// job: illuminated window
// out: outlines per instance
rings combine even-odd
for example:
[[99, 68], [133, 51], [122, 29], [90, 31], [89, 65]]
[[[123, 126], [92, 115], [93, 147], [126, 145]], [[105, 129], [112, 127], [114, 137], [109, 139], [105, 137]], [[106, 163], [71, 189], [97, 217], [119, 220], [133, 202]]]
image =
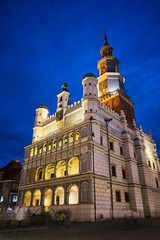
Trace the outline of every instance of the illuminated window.
[[51, 205], [52, 201], [52, 191], [53, 190], [49, 189], [45, 191], [44, 202], [45, 209], [44, 207], [45, 212], [49, 212], [49, 206]]
[[49, 164], [46, 168], [45, 174], [45, 178], [46, 180], [54, 178], [54, 166], [51, 164]]
[[116, 177], [116, 166], [112, 165], [111, 168], [112, 172], [112, 176]]
[[18, 196], [17, 195], [13, 195], [12, 202], [17, 202], [18, 198]]
[[41, 193], [40, 190], [35, 190], [34, 194], [33, 195], [33, 206], [39, 206], [40, 204], [41, 197]]
[[37, 155], [37, 147], [35, 147], [34, 155]]
[[33, 169], [29, 171], [28, 178], [28, 182], [31, 183], [29, 182], [34, 182], [34, 177], [35, 173]]
[[34, 149], [32, 148], [30, 152], [30, 157], [34, 156], [33, 155]]
[[75, 134], [75, 140], [78, 141], [79, 139], [79, 132], [78, 130]]
[[48, 151], [52, 150], [51, 149], [51, 142], [49, 142], [48, 145]]
[[69, 196], [68, 203], [71, 204], [78, 204], [78, 200], [79, 192], [77, 185], [74, 185], [70, 187], [68, 192]]
[[58, 162], [56, 169], [56, 175], [57, 179], [59, 177], [64, 177], [66, 174], [66, 165], [65, 161], [62, 161]]
[[68, 141], [67, 135], [66, 134], [63, 138], [63, 145], [66, 145]]
[[56, 147], [56, 140], [53, 140], [53, 145], [52, 146], [54, 150]]
[[63, 205], [64, 203], [64, 191], [63, 187], [58, 187], [55, 192], [55, 205]]
[[77, 157], [74, 157], [70, 159], [68, 163], [68, 175], [72, 175], [80, 173], [79, 172], [79, 161]]
[[73, 133], [70, 133], [69, 136], [69, 143], [72, 143], [73, 141]]
[[43, 146], [43, 152], [46, 152], [46, 143], [44, 143]]
[[117, 202], [121, 202], [121, 195], [120, 191], [116, 191], [116, 200]]
[[61, 137], [58, 141], [58, 146], [61, 147], [62, 145], [62, 141]]
[[26, 204], [26, 206], [30, 206], [31, 202], [31, 193], [32, 192], [28, 191], [25, 193], [24, 200], [24, 204]]
[[39, 146], [39, 154], [43, 153], [42, 152], [42, 146]]
[[86, 182], [82, 184], [81, 191], [81, 196], [82, 202], [88, 202], [88, 183]]
[[37, 170], [36, 175], [36, 181], [40, 181], [43, 180], [43, 170], [44, 172], [43, 167], [39, 167]]

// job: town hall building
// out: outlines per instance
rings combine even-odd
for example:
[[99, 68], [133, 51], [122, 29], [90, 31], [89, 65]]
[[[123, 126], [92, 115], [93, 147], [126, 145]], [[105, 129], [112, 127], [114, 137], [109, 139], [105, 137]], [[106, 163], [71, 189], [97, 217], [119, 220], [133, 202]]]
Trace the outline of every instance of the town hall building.
[[159, 161], [156, 149], [156, 144], [152, 138], [151, 132], [144, 133], [141, 126], [137, 127], [134, 111], [134, 105], [132, 101], [125, 91], [124, 83], [125, 79], [119, 72], [119, 61], [112, 54], [114, 49], [108, 43], [106, 35], [104, 36], [104, 45], [100, 51], [102, 58], [98, 62], [99, 77], [91, 73], [85, 74], [82, 80], [83, 90], [83, 98], [79, 101], [69, 105], [70, 94], [66, 82], [62, 85], [62, 90], [57, 96], [57, 108], [54, 115], [48, 116], [48, 111], [45, 105], [41, 104], [37, 107], [32, 142], [29, 146], [26, 146], [19, 190], [19, 197], [29, 208], [32, 213], [39, 214], [45, 212], [55, 213], [60, 210], [71, 209], [71, 221], [96, 221], [101, 219], [118, 218], [124, 217], [124, 213], [129, 217], [132, 211], [136, 211], [139, 217], [155, 217], [160, 216], [160, 188]]

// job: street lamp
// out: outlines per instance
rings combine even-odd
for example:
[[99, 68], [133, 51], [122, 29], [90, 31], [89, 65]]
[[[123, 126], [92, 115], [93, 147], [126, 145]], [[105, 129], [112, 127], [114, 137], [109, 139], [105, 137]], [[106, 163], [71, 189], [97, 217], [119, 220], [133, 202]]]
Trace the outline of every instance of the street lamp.
[[105, 119], [106, 125], [107, 136], [108, 150], [108, 159], [109, 171], [110, 185], [110, 193], [111, 199], [110, 197], [111, 201], [111, 216], [112, 220], [114, 219], [114, 215], [113, 202], [113, 198], [112, 183], [112, 176], [111, 171], [110, 156], [110, 145], [109, 141], [108, 126], [110, 121], [112, 121], [112, 118], [107, 118], [109, 119]]

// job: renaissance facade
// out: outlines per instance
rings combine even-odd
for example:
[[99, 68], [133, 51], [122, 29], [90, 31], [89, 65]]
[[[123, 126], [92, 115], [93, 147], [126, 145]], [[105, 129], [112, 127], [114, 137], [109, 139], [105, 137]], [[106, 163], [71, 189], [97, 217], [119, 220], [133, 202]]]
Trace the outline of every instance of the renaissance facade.
[[65, 209], [70, 209], [72, 213], [72, 221], [94, 221], [100, 219], [114, 218], [124, 217], [124, 213], [129, 216], [132, 210], [136, 211], [139, 217], [151, 217], [160, 216], [160, 190], [159, 163], [156, 148], [156, 144], [152, 138], [150, 130], [147, 135], [143, 131], [141, 126], [137, 128], [135, 119], [133, 103], [125, 91], [124, 84], [124, 77], [120, 74], [118, 69], [119, 61], [112, 54], [113, 48], [108, 44], [106, 34], [104, 40], [104, 45], [101, 50], [102, 59], [98, 62], [99, 78], [91, 73], [85, 74], [82, 81], [83, 89], [83, 98], [79, 101], [69, 105], [69, 99], [70, 95], [66, 82], [62, 86], [62, 90], [57, 96], [57, 109], [55, 114], [48, 117], [48, 111], [46, 106], [42, 104], [37, 107], [36, 112], [35, 124], [33, 130], [33, 135], [32, 144], [25, 147], [25, 153], [19, 189], [19, 198], [29, 207], [31, 212], [37, 214], [44, 212], [54, 212]]

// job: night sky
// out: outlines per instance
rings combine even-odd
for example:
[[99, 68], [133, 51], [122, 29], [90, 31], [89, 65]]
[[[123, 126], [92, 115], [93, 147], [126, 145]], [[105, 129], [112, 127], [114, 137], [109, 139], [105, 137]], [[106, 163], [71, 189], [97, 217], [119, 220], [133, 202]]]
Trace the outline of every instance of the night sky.
[[106, 1], [82, 0], [78, 1], [31, 0], [0, 0], [0, 82], [0, 168], [8, 163], [9, 159], [20, 158], [21, 162], [23, 161], [24, 151], [24, 147], [31, 143], [36, 110], [37, 106], [43, 102], [48, 108], [50, 114], [54, 114], [56, 110], [57, 99], [57, 95], [61, 90], [61, 85], [66, 81], [71, 95], [70, 104], [81, 99], [83, 96], [82, 81], [83, 75], [89, 72], [93, 73], [98, 77], [97, 63], [101, 58], [100, 49], [103, 45], [103, 35], [102, 30], [106, 30], [107, 37], [109, 43], [114, 49], [113, 54], [120, 62], [119, 67], [120, 73], [126, 78], [125, 87], [128, 91], [127, 93], [131, 98], [135, 105], [135, 113], [138, 126], [140, 123], [145, 133], [150, 129], [153, 137], [157, 144], [159, 158], [160, 156], [160, 73], [160, 1], [158, 0], [122, 0]]

